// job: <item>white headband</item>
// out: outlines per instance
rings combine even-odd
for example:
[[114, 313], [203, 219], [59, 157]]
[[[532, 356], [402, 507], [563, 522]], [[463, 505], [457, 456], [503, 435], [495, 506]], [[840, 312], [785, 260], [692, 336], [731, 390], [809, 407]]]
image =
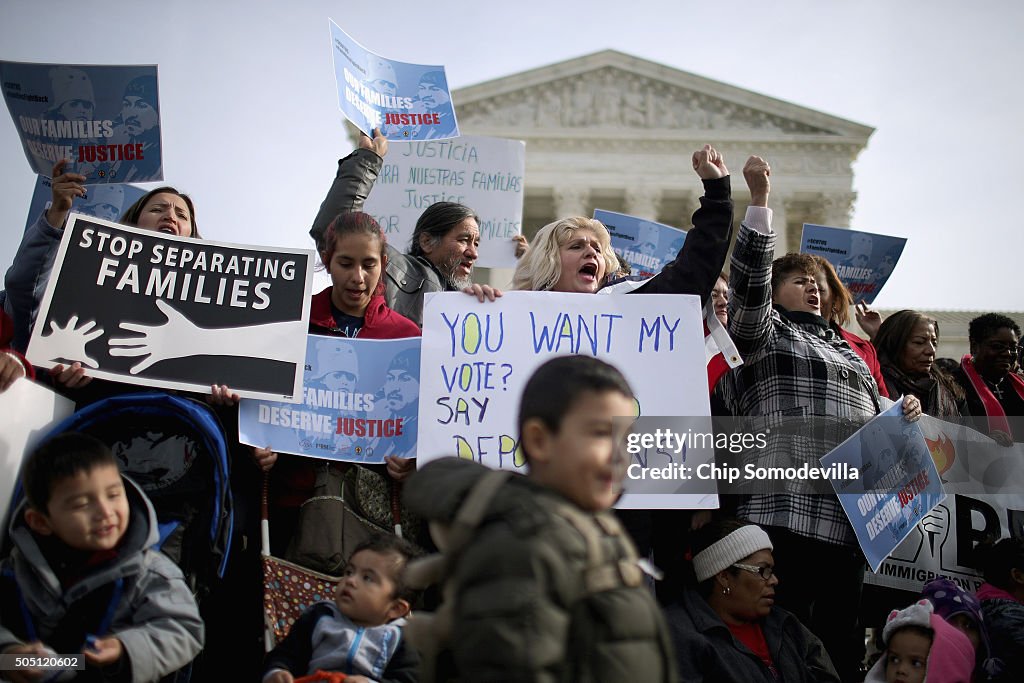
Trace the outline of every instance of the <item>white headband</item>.
[[773, 546], [767, 533], [758, 526], [750, 524], [736, 530], [709, 546], [692, 558], [693, 565], [698, 582], [702, 582], [735, 563], [762, 549], [772, 550]]

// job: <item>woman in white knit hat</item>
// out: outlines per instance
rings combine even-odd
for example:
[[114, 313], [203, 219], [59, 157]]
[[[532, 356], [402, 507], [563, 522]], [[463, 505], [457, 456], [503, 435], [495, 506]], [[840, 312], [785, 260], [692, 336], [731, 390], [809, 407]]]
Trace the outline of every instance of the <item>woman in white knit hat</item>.
[[694, 537], [692, 563], [698, 586], [685, 590], [679, 602], [666, 610], [683, 681], [733, 681], [745, 683], [774, 682], [838, 682], [839, 678], [820, 641], [789, 612], [774, 606], [775, 587], [781, 579], [774, 573], [773, 545], [766, 532], [756, 525], [739, 520], [723, 519], [704, 526]]

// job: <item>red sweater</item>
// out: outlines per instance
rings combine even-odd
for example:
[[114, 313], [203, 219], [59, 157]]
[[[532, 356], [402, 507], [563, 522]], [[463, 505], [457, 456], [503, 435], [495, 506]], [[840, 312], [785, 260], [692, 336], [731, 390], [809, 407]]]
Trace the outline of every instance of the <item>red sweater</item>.
[[878, 388], [880, 395], [885, 397], [890, 398], [884, 379], [882, 375], [876, 350], [872, 343], [852, 333], [841, 327], [836, 326], [841, 337], [846, 340], [853, 350], [865, 361]]

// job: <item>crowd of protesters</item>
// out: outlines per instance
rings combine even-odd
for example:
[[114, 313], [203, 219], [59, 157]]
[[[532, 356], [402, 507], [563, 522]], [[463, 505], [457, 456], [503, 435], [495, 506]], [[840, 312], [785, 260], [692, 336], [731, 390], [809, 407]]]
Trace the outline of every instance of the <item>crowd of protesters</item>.
[[[181, 572], [154, 549], [157, 522], [145, 493], [115, 471], [109, 447], [82, 435], [56, 437], [34, 450], [23, 468], [24, 503], [8, 519], [9, 546], [0, 587], [0, 653], [30, 656], [82, 652], [87, 666], [80, 680], [154, 680], [185, 671], [206, 641], [193, 677], [204, 681], [216, 672], [251, 680], [341, 680], [413, 681], [445, 676], [459, 680], [816, 681], [1024, 681], [1024, 540], [1004, 539], [978, 548], [985, 584], [973, 594], [948, 581], [922, 585], [920, 595], [891, 594], [893, 612], [884, 624], [861, 621], [865, 560], [837, 497], [793, 492], [753, 493], [728, 502], [728, 513], [611, 512], [623, 484], [612, 417], [632, 414], [632, 391], [615, 367], [580, 357], [550, 361], [526, 384], [518, 424], [529, 475], [493, 479], [480, 465], [452, 458], [417, 469], [415, 458], [389, 456], [380, 467], [321, 461], [240, 445], [232, 428], [239, 398], [229, 387], [213, 385], [206, 399], [227, 428], [238, 517], [232, 565], [201, 617]], [[978, 416], [992, 439], [1007, 446], [1024, 440], [1009, 418], [1024, 415], [1019, 326], [1003, 314], [982, 314], [969, 324], [970, 352], [949, 371], [938, 365], [938, 322], [910, 309], [885, 318], [856, 302], [827, 260], [800, 253], [774, 258], [776, 242], [769, 205], [772, 171], [766, 159], [752, 155], [742, 167], [751, 202], [734, 236], [731, 176], [723, 156], [708, 144], [689, 160], [705, 190], [682, 248], [658, 275], [628, 287], [632, 293], [696, 294], [727, 328], [744, 362], [719, 380], [710, 401], [715, 412], [774, 423], [823, 417], [844, 422], [850, 430], [776, 431], [757, 455], [758, 463], [813, 463], [901, 395], [903, 418]], [[388, 140], [377, 132], [344, 159], [309, 232], [332, 284], [311, 298], [309, 333], [366, 339], [419, 337], [425, 292], [460, 292], [492, 302], [503, 292], [471, 281], [481, 236], [473, 208], [448, 201], [432, 205], [418, 218], [410, 245], [389, 244], [374, 218], [361, 210], [387, 153]], [[330, 476], [377, 500], [364, 511], [385, 530], [404, 522], [406, 541], [387, 534], [345, 549], [337, 591], [306, 610], [263, 660], [258, 513], [261, 480], [269, 481], [274, 553], [287, 556], [297, 537], [321, 534], [300, 513]], [[80, 362], [41, 371], [23, 357], [73, 199], [85, 195], [85, 176], [64, 172], [63, 161], [53, 168], [52, 203], [29, 228], [5, 279], [0, 332], [0, 391], [21, 377], [49, 385], [81, 406], [134, 389], [93, 379]], [[530, 244], [520, 237], [512, 289], [597, 294], [621, 273], [606, 226], [590, 218], [569, 215], [540, 228]], [[119, 218], [126, 225], [200, 240], [193, 200], [170, 186], [148, 192]], [[408, 575], [424, 550], [446, 552], [448, 591], [420, 596]], [[865, 628], [877, 629], [881, 646], [877, 661], [866, 660]], [[11, 681], [48, 680], [41, 671], [9, 671]], [[655, 592], [651, 559], [670, 568]], [[869, 340], [846, 330], [852, 308]], [[434, 621], [416, 613], [421, 604], [440, 611]], [[442, 643], [444, 656], [418, 643]]]

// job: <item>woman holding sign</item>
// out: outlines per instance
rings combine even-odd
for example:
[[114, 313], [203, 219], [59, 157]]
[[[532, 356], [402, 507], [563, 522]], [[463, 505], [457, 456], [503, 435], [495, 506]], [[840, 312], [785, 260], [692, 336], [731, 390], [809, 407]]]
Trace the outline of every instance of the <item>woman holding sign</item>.
[[[731, 413], [758, 419], [747, 429], [769, 430], [766, 447], [749, 454], [752, 466], [814, 465], [860, 425], [880, 412], [883, 400], [865, 362], [830, 327], [823, 315], [816, 263], [810, 255], [792, 253], [773, 260], [776, 236], [771, 227], [772, 211], [768, 208], [770, 169], [764, 158], [750, 157], [743, 168], [752, 199], [733, 251], [730, 273], [729, 331], [745, 363], [728, 375], [732, 388]], [[858, 632], [857, 615], [863, 584], [864, 560], [854, 531], [836, 496], [816, 494], [809, 481], [793, 480], [776, 490], [763, 488], [740, 503], [737, 516], [765, 526], [773, 539], [775, 559], [789, 579], [778, 591], [777, 602], [795, 614], [822, 640], [843, 680], [856, 680], [863, 653], [863, 630]], [[902, 403], [903, 415], [916, 420], [921, 414], [920, 401], [911, 394]], [[830, 568], [826, 577], [818, 570], [824, 564]]]
[[[3, 303], [4, 310], [13, 319], [14, 335], [11, 344], [14, 349], [23, 352], [27, 346], [39, 307], [47, 285], [54, 260], [73, 201], [78, 197], [87, 197], [86, 176], [63, 171], [69, 161], [63, 159], [52, 168], [52, 198], [49, 206], [26, 231], [12, 264], [5, 276], [6, 297]], [[161, 187], [147, 193], [124, 212], [120, 220], [122, 224], [179, 236], [200, 237], [196, 226], [194, 205], [189, 197], [172, 187]], [[50, 370], [57, 382], [69, 388], [78, 388], [88, 381], [80, 362], [69, 367], [58, 366]]]

